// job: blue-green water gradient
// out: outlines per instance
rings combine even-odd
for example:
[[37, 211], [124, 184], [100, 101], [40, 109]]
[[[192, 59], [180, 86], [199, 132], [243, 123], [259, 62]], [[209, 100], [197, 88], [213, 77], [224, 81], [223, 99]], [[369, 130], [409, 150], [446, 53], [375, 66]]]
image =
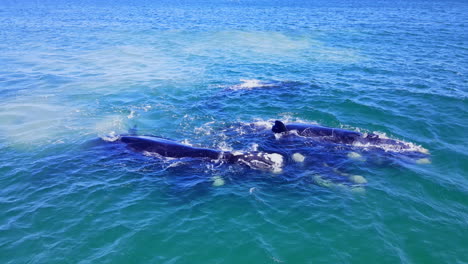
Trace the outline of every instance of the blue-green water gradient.
[[[468, 3], [464, 1], [253, 1], [247, 0], [169, 1], [17, 1], [1, 0], [0, 8], [0, 263], [430, 263], [467, 263], [468, 227], [468, 106], [467, 102], [468, 82]], [[295, 163], [281, 175], [206, 162], [196, 166], [144, 156], [100, 139], [109, 135], [121, 133], [136, 125], [140, 133], [157, 135], [198, 146], [220, 149], [250, 150], [262, 144], [249, 135], [232, 136], [240, 124], [265, 124], [276, 119], [314, 123], [363, 131], [384, 133], [389, 137], [420, 145], [431, 151], [430, 164], [420, 164], [397, 158], [389, 162], [348, 161], [339, 169], [362, 175], [368, 182], [364, 192], [357, 193], [343, 188], [328, 188], [306, 181], [323, 165], [304, 166]], [[214, 176], [225, 180], [223, 186], [212, 186]], [[281, 84], [273, 87], [256, 84]]]

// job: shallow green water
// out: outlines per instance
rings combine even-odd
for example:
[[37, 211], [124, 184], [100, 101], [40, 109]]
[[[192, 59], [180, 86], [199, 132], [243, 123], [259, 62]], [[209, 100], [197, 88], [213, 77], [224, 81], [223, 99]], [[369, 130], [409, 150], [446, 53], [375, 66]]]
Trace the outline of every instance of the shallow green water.
[[[130, 4], [75, 1], [65, 4], [54, 1], [18, 3], [4, 0], [0, 5], [0, 178], [0, 263], [375, 263], [466, 263], [468, 242], [467, 73], [468, 52], [466, 26], [468, 5], [462, 1], [418, 1], [392, 3], [364, 1], [346, 2], [218, 1], [159, 3], [140, 1]], [[333, 153], [321, 152], [319, 157], [347, 172], [364, 176], [368, 181], [364, 192], [356, 193], [347, 188], [327, 188], [313, 183], [311, 179], [325, 167], [319, 163], [291, 163], [279, 174], [250, 170], [241, 166], [221, 166], [208, 162], [197, 164], [155, 159], [100, 139], [113, 134], [124, 133], [136, 124], [140, 134], [152, 134], [199, 146], [221, 149], [248, 150], [267, 147], [263, 132], [243, 134], [242, 126], [271, 124], [275, 119], [313, 123], [362, 131], [384, 133], [389, 137], [420, 145], [430, 151], [431, 164], [417, 164], [401, 155], [386, 156], [363, 150], [366, 161], [337, 160]], [[223, 177], [225, 185], [213, 187], [213, 177]]]

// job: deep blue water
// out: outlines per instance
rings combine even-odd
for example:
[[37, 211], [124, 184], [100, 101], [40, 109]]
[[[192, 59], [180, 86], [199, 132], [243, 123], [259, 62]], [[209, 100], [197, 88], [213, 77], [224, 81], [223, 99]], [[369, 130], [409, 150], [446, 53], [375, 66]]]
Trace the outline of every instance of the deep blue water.
[[[468, 106], [467, 102], [468, 84], [468, 3], [464, 1], [223, 1], [76, 1], [18, 1], [1, 0], [0, 5], [0, 217], [0, 263], [399, 263], [467, 263], [468, 227]], [[289, 156], [282, 173], [254, 170], [238, 165], [186, 159], [161, 159], [135, 152], [109, 139], [135, 126], [139, 133], [164, 137], [195, 146], [224, 150], [274, 150], [305, 154], [305, 162], [295, 162]], [[365, 133], [373, 132], [429, 150], [430, 156], [421, 163], [404, 153], [364, 148], [320, 144], [313, 141], [274, 139], [268, 129], [276, 119], [344, 128]], [[363, 176], [367, 182], [355, 189], [328, 181], [341, 173]]]

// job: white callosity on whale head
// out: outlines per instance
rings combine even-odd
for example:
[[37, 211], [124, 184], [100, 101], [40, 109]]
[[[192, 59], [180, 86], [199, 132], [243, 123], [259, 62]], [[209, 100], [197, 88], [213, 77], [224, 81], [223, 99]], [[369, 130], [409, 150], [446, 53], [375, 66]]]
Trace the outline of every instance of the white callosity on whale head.
[[270, 160], [272, 163], [272, 170], [274, 173], [278, 173], [282, 171], [283, 163], [284, 163], [284, 159], [282, 155], [276, 153], [266, 154], [267, 153], [263, 154], [264, 158]]
[[259, 152], [261, 153], [247, 153], [242, 156], [238, 161], [254, 169], [267, 170], [277, 173], [281, 172], [282, 170], [284, 160], [282, 155], [275, 153], [265, 153]]

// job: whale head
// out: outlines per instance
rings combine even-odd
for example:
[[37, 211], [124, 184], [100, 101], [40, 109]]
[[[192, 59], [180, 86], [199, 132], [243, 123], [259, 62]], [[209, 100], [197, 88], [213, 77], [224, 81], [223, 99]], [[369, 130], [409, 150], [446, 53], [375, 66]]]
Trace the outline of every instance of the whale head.
[[249, 152], [245, 153], [233, 153], [230, 159], [233, 162], [243, 164], [253, 169], [263, 170], [267, 171], [271, 171], [275, 173], [281, 172], [284, 164], [284, 159], [282, 155], [275, 153], [253, 152]]

